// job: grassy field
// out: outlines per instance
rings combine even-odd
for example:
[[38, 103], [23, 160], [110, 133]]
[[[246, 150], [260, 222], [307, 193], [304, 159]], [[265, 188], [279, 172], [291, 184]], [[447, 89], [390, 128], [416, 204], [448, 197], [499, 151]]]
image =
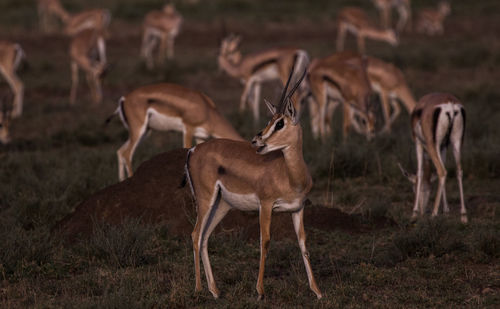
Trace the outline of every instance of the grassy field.
[[[206, 307], [405, 307], [500, 307], [500, 87], [500, 5], [497, 0], [473, 1], [453, 0], [451, 16], [446, 20], [445, 36], [432, 38], [405, 32], [398, 48], [370, 41], [367, 45], [369, 53], [397, 64], [403, 70], [416, 97], [435, 91], [451, 92], [463, 101], [467, 112], [467, 124], [463, 156], [465, 198], [470, 217], [469, 225], [459, 224], [459, 199], [453, 160], [449, 159], [448, 198], [452, 211], [449, 217], [409, 223], [414, 194], [411, 185], [401, 174], [396, 163], [415, 171], [416, 161], [410, 135], [408, 114], [403, 111], [389, 135], [381, 136], [369, 143], [353, 132], [348, 140], [342, 141], [340, 112], [335, 115], [334, 136], [323, 145], [312, 139], [307, 113], [302, 122], [305, 131], [304, 154], [314, 180], [314, 187], [309, 197], [314, 204], [336, 207], [361, 219], [368, 230], [340, 228], [328, 233], [308, 228], [308, 245], [317, 281], [326, 297], [318, 301], [309, 288], [296, 240], [272, 241], [265, 276], [266, 300], [257, 303], [255, 289], [259, 257], [259, 242], [232, 235], [216, 235], [210, 241], [210, 257], [222, 299], [214, 301], [205, 284], [203, 292], [195, 293], [190, 235], [173, 237], [165, 225], [145, 225], [133, 219], [120, 226], [97, 225], [93, 238], [67, 245], [49, 230], [79, 203], [98, 190], [117, 182], [116, 151], [129, 135], [117, 120], [104, 128], [104, 119], [115, 110], [118, 98], [138, 86], [161, 81], [176, 82], [207, 93], [244, 137], [250, 138], [257, 132], [249, 115], [240, 115], [237, 111], [242, 85], [224, 74], [217, 73], [216, 56], [224, 22], [229, 30], [243, 34], [243, 53], [270, 47], [292, 45], [306, 49], [313, 58], [334, 53], [336, 33], [335, 17], [339, 8], [346, 5], [360, 5], [377, 17], [370, 1], [202, 0], [198, 6], [179, 3], [178, 9], [186, 19], [176, 44], [176, 57], [162, 68], [149, 72], [138, 58], [142, 17], [147, 11], [160, 7], [163, 1], [103, 0], [61, 1], [72, 12], [91, 7], [107, 7], [114, 13], [107, 50], [111, 68], [104, 81], [104, 102], [99, 106], [92, 106], [85, 84], [81, 83], [77, 105], [69, 106], [70, 75], [67, 37], [58, 34], [43, 35], [38, 31], [35, 2], [30, 0], [2, 0], [0, 4], [0, 38], [20, 42], [28, 56], [19, 73], [26, 86], [24, 115], [12, 123], [12, 144], [0, 146], [0, 308], [45, 308], [60, 307], [83, 308]], [[181, 134], [154, 132], [138, 147], [134, 162], [135, 167], [155, 154], [181, 146]], [[264, 86], [264, 96], [274, 101], [280, 91]], [[434, 1], [413, 1], [414, 8], [433, 5]], [[381, 227], [375, 224], [381, 217], [393, 223]], [[346, 46], [355, 48], [352, 37]]]

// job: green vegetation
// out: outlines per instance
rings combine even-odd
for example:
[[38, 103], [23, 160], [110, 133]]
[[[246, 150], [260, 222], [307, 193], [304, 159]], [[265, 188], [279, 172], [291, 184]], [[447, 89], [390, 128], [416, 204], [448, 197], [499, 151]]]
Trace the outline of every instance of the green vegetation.
[[[500, 40], [498, 36], [500, 7], [497, 0], [452, 2], [452, 14], [446, 22], [444, 37], [431, 38], [403, 32], [401, 45], [394, 49], [382, 43], [368, 42], [367, 51], [401, 66], [416, 97], [432, 91], [449, 91], [463, 100], [468, 113], [463, 158], [465, 198], [471, 221], [467, 226], [459, 223], [458, 208], [459, 200], [453, 161], [449, 156], [448, 198], [453, 213], [448, 217], [409, 223], [413, 197], [411, 184], [401, 175], [396, 162], [414, 171], [416, 162], [410, 135], [408, 114], [403, 110], [391, 133], [369, 142], [354, 133], [344, 142], [341, 136], [341, 111], [334, 116], [333, 138], [323, 145], [312, 139], [307, 110], [303, 116], [304, 154], [315, 182], [310, 198], [313, 203], [334, 207], [360, 217], [367, 230], [341, 228], [328, 232], [308, 228], [308, 245], [317, 281], [326, 297], [318, 302], [307, 286], [307, 278], [295, 239], [272, 241], [266, 267], [266, 298], [261, 304], [257, 302], [255, 288], [259, 257], [259, 241], [249, 241], [242, 235], [215, 235], [210, 242], [210, 255], [221, 296], [216, 302], [206, 288], [200, 293], [194, 293], [194, 274], [190, 235], [175, 237], [162, 225], [145, 225], [135, 218], [120, 226], [108, 226], [95, 217], [96, 233], [91, 239], [69, 244], [49, 233], [53, 225], [94, 192], [117, 181], [116, 151], [129, 135], [117, 120], [104, 128], [104, 119], [114, 111], [118, 97], [138, 86], [159, 81], [177, 82], [206, 92], [244, 137], [251, 138], [256, 131], [249, 116], [237, 113], [241, 89], [239, 82], [217, 72], [216, 56], [222, 20], [227, 21], [228, 30], [242, 32], [244, 53], [276, 45], [294, 45], [309, 50], [312, 58], [334, 53], [336, 9], [345, 5], [361, 5], [377, 17], [369, 1], [299, 1], [201, 0], [198, 6], [179, 3], [178, 8], [186, 18], [176, 45], [176, 57], [162, 68], [149, 73], [138, 59], [141, 19], [146, 11], [160, 7], [164, 1], [96, 0], [61, 1], [71, 12], [90, 7], [109, 7], [114, 15], [108, 46], [108, 58], [113, 66], [104, 81], [105, 99], [101, 106], [92, 106], [82, 77], [77, 106], [68, 106], [70, 72], [67, 51], [68, 39], [60, 35], [43, 36], [36, 31], [36, 9], [33, 0], [5, 0], [0, 3], [0, 37], [19, 42], [27, 53], [27, 62], [19, 73], [26, 86], [25, 114], [12, 125], [12, 144], [0, 146], [0, 308], [56, 308], [245, 307], [405, 307], [498, 307], [500, 303], [500, 141], [500, 87]], [[181, 134], [154, 132], [139, 146], [134, 159], [135, 167], [155, 154], [181, 146]], [[264, 87], [263, 95], [273, 101], [278, 92], [272, 87]], [[412, 1], [415, 8], [433, 5], [434, 1]], [[346, 47], [355, 47], [351, 37]]]

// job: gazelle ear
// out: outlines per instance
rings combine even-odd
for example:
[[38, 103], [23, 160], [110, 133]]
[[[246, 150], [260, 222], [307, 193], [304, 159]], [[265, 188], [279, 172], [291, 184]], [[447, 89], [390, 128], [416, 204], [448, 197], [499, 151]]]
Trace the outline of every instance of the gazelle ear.
[[415, 184], [416, 182], [416, 175], [412, 174], [411, 174], [403, 168], [401, 164], [399, 162], [397, 163], [404, 177], [406, 177], [411, 183]]
[[284, 115], [288, 116], [292, 121], [293, 125], [296, 125], [299, 121], [299, 116], [293, 104], [291, 99], [287, 99], [287, 101], [284, 110]]
[[264, 99], [264, 101], [266, 105], [272, 114], [272, 115], [276, 114], [276, 107], [266, 99]]

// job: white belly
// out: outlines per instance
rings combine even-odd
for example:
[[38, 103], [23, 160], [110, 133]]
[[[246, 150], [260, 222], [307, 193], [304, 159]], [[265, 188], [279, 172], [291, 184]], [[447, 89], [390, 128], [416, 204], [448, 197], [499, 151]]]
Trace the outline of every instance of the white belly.
[[280, 78], [277, 65], [270, 65], [265, 68], [266, 69], [260, 70], [253, 76], [253, 77], [256, 82], [261, 82], [275, 80], [279, 80]]
[[222, 184], [220, 184], [222, 195], [222, 199], [228, 203], [231, 207], [243, 211], [258, 211], [260, 207], [260, 202], [256, 194], [240, 194], [231, 192], [225, 188]]
[[301, 209], [303, 204], [301, 198], [300, 200], [299, 198], [291, 201], [284, 201], [286, 200], [279, 199], [274, 203], [273, 207], [273, 211], [280, 212], [295, 212]]
[[184, 131], [185, 127], [181, 118], [179, 117], [175, 117], [169, 116], [159, 113], [155, 109], [150, 108], [147, 113], [149, 118], [148, 123], [149, 127], [155, 130], [162, 131]]

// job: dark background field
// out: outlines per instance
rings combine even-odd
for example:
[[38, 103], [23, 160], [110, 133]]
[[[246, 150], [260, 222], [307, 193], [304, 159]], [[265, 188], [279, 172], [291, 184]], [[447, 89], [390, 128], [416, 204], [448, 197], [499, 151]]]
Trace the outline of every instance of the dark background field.
[[[215, 302], [207, 290], [194, 294], [194, 275], [190, 237], [171, 236], [167, 225], [143, 225], [134, 219], [119, 227], [97, 225], [95, 235], [90, 239], [67, 245], [49, 231], [53, 225], [94, 192], [117, 182], [117, 165], [115, 152], [129, 135], [118, 121], [103, 128], [103, 120], [116, 109], [117, 98], [138, 86], [159, 81], [175, 82], [203, 91], [213, 98], [220, 109], [247, 139], [256, 133], [249, 116], [236, 113], [242, 87], [238, 81], [217, 72], [216, 56], [224, 19], [228, 30], [243, 34], [243, 53], [275, 46], [294, 46], [306, 49], [312, 58], [334, 53], [336, 33], [335, 17], [339, 8], [346, 5], [361, 5], [377, 18], [375, 10], [369, 1], [229, 0], [202, 1], [197, 7], [180, 3], [176, 6], [186, 19], [175, 46], [176, 57], [162, 68], [149, 73], [138, 59], [142, 18], [147, 11], [161, 7], [163, 1], [101, 0], [61, 1], [72, 12], [94, 7], [109, 7], [113, 16], [107, 49], [111, 68], [104, 81], [104, 103], [92, 107], [86, 86], [82, 82], [76, 106], [69, 106], [70, 73], [67, 38], [59, 34], [43, 35], [38, 31], [35, 1], [19, 0], [0, 0], [0, 38], [19, 42], [28, 56], [19, 73], [26, 86], [24, 114], [12, 126], [13, 142], [7, 146], [0, 146], [0, 308], [36, 307], [190, 307], [195, 306], [248, 307], [266, 306], [363, 307], [494, 307], [500, 305], [500, 128], [500, 69], [500, 3], [496, 0], [472, 1], [452, 1], [452, 13], [445, 23], [445, 36], [431, 38], [413, 33], [404, 33], [399, 47], [394, 48], [382, 43], [368, 42], [368, 52], [398, 65], [403, 70], [416, 98], [433, 91], [450, 91], [463, 101], [467, 111], [467, 124], [463, 156], [465, 200], [470, 216], [470, 225], [459, 224], [459, 199], [452, 159], [449, 159], [448, 198], [453, 212], [449, 217], [409, 224], [413, 197], [411, 185], [399, 172], [396, 162], [415, 170], [414, 148], [410, 138], [408, 114], [403, 111], [390, 134], [369, 142], [353, 133], [347, 141], [342, 142], [340, 112], [335, 116], [334, 135], [325, 145], [312, 140], [307, 117], [302, 123], [305, 131], [304, 153], [315, 184], [309, 197], [313, 204], [338, 208], [354, 217], [366, 227], [360, 230], [343, 228], [328, 233], [308, 228], [308, 244], [317, 281], [326, 297], [318, 302], [310, 291], [297, 244], [294, 238], [272, 242], [266, 270], [266, 301], [257, 303], [255, 290], [260, 244], [234, 235], [216, 235], [210, 242], [210, 256], [222, 297]], [[181, 146], [181, 133], [153, 132], [137, 149], [134, 167], [158, 153]], [[268, 85], [263, 95], [272, 100], [278, 96], [279, 89]], [[426, 0], [411, 3], [414, 10], [435, 2]], [[393, 223], [379, 226], [380, 218]], [[352, 37], [346, 46], [355, 48]]]

